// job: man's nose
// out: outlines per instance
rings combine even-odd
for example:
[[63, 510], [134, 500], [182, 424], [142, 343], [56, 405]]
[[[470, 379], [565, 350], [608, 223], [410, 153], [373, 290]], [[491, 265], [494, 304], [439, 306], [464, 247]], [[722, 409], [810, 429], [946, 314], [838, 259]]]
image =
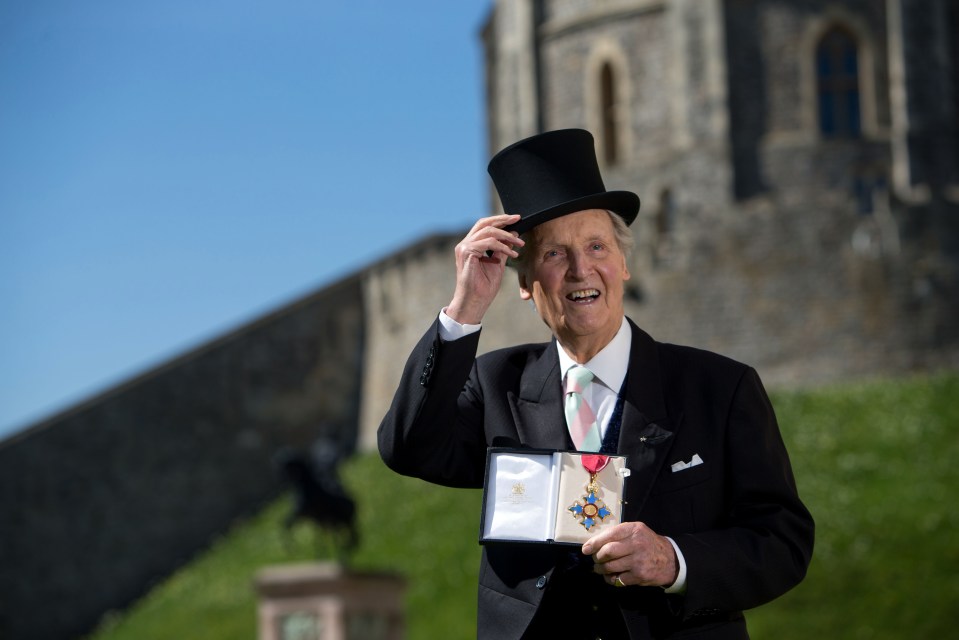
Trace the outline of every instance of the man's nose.
[[587, 257], [583, 252], [577, 251], [572, 251], [568, 253], [567, 276], [571, 279], [582, 279], [589, 271], [590, 267], [590, 263]]

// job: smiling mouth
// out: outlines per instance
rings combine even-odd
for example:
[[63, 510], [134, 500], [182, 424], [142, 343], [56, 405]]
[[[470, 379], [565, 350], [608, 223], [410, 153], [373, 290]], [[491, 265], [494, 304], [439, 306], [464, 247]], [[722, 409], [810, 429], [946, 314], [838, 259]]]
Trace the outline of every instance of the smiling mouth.
[[600, 294], [598, 290], [594, 289], [584, 289], [582, 290], [574, 291], [566, 295], [567, 299], [574, 302], [589, 302], [598, 298]]

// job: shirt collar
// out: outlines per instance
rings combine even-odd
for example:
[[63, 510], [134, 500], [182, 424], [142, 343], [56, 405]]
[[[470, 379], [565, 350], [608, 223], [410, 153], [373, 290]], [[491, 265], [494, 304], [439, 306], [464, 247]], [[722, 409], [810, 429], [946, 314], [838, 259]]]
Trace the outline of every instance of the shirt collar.
[[[625, 379], [628, 368], [629, 357], [631, 346], [632, 332], [628, 322], [624, 316], [619, 330], [612, 340], [598, 353], [589, 361], [583, 365], [593, 373], [596, 380], [602, 383], [615, 393], [619, 393]], [[556, 344], [563, 381], [571, 367], [577, 364], [565, 351], [557, 340]]]

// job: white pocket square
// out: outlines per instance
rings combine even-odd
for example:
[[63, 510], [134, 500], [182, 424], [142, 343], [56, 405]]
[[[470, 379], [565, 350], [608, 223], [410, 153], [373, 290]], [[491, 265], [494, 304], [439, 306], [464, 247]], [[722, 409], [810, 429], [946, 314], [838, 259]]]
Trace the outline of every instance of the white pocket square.
[[672, 472], [676, 472], [681, 471], [703, 464], [703, 461], [699, 454], [694, 454], [689, 462], [685, 462], [681, 460], [671, 465]]

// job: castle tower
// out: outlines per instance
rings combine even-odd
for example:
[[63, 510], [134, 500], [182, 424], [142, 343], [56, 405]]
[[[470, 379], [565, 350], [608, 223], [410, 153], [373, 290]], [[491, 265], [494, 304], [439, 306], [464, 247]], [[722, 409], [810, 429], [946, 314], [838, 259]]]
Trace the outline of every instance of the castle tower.
[[959, 54], [959, 8], [949, 1], [704, 0], [498, 0], [483, 34], [486, 49], [490, 154], [530, 132], [579, 126], [593, 131], [607, 187], [636, 190], [644, 203], [637, 224], [628, 313], [657, 338], [708, 347], [756, 365], [770, 382], [814, 382], [875, 372], [955, 363], [959, 337]]

